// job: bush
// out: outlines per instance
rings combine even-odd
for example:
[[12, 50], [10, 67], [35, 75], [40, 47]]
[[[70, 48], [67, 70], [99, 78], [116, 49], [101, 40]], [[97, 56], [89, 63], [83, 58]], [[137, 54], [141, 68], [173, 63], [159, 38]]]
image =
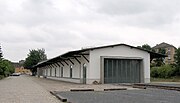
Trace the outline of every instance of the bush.
[[14, 72], [15, 68], [13, 66], [10, 61], [4, 59], [2, 60], [1, 58], [0, 63], [0, 73], [1, 77], [0, 78], [9, 76], [10, 74]]
[[155, 67], [152, 67], [151, 70], [151, 74], [150, 72], [151, 77], [157, 78], [159, 75], [158, 74], [158, 70], [157, 69], [159, 68]]
[[152, 67], [151, 70], [151, 77], [160, 78], [169, 78], [173, 76], [175, 76], [175, 70], [176, 72], [175, 68], [171, 67], [173, 66], [168, 65], [164, 65], [160, 67]]
[[0, 80], [4, 78], [4, 76], [2, 75], [0, 75]]

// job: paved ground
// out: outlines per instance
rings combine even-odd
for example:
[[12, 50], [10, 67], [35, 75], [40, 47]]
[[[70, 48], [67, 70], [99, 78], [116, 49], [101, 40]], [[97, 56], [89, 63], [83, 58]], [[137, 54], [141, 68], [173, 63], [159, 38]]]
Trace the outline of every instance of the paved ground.
[[[76, 84], [65, 82], [51, 80], [39, 78], [38, 78], [33, 79], [33, 80], [48, 90], [55, 91], [59, 91], [59, 94], [64, 97], [68, 99], [70, 102], [75, 103], [120, 103], [118, 102], [125, 103], [179, 103], [180, 99], [179, 97], [180, 93], [180, 92], [176, 91], [163, 90], [159, 89], [149, 89], [145, 90], [135, 89], [130, 87], [117, 85], [108, 84], [102, 85], [90, 85]], [[70, 92], [68, 91], [72, 88], [91, 88], [95, 89], [95, 92]], [[124, 87], [129, 89], [126, 91], [118, 91], [102, 92], [103, 89], [108, 88], [122, 88]], [[173, 85], [178, 85], [177, 83]], [[167, 84], [167, 85], [169, 84], [168, 83], [164, 83]], [[170, 84], [172, 84], [173, 83], [169, 83]]]
[[78, 88], [83, 89], [83, 88], [88, 89], [94, 89], [96, 91], [103, 91], [104, 89], [115, 88], [127, 88], [129, 90], [137, 90], [137, 88], [133, 88], [129, 86], [124, 86], [116, 85], [108, 84], [98, 85], [88, 84], [90, 85], [86, 84], [87, 85], [81, 84], [72, 83], [57, 81], [58, 80], [53, 80], [41, 78], [38, 78], [34, 77], [33, 81], [45, 88], [50, 91], [70, 91], [70, 89], [80, 89]]
[[12, 77], [9, 77], [2, 80], [0, 80], [0, 103], [60, 103], [60, 101], [55, 97], [50, 94], [49, 91], [48, 91], [41, 86], [32, 80], [34, 80], [34, 78], [33, 77], [23, 76], [14, 77], [16, 76]]
[[[55, 97], [50, 94], [49, 91], [59, 91], [59, 94], [67, 98], [70, 102], [75, 103], [120, 103], [118, 102], [125, 103], [179, 103], [180, 100], [179, 95], [180, 97], [180, 92], [176, 91], [163, 90], [159, 89], [149, 89], [145, 90], [135, 89], [130, 87], [117, 85], [108, 84], [104, 85], [87, 85], [70, 83], [64, 82], [45, 79], [27, 76], [21, 76], [17, 77], [9, 77], [2, 80], [0, 80], [0, 103], [60, 103], [60, 101]], [[75, 88], [73, 89], [82, 88], [90, 88], [95, 89], [95, 92], [69, 92], [69, 90]], [[103, 89], [112, 88], [125, 88], [123, 87], [128, 88], [128, 90], [120, 91], [115, 91], [103, 92], [102, 93]], [[179, 86], [179, 84], [166, 83], [162, 85], [172, 85]]]
[[130, 90], [118, 91], [100, 92], [61, 92], [57, 93], [64, 97], [68, 99], [68, 101], [72, 102], [73, 103], [180, 103], [180, 97], [179, 99], [180, 93], [180, 92], [176, 91], [163, 90], [159, 89], [149, 89], [145, 90]]
[[180, 82], [154, 82], [149, 84], [158, 85], [167, 86], [180, 87]]

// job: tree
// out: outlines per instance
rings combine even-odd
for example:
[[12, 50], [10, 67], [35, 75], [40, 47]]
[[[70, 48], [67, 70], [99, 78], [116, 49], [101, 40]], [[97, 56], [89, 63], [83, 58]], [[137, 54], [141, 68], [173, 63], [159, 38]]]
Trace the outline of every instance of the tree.
[[152, 49], [150, 45], [146, 44], [142, 45], [142, 47], [143, 49], [151, 51]]
[[1, 48], [1, 45], [0, 48], [0, 79], [1, 79], [8, 76], [13, 73], [15, 69], [11, 62], [10, 61], [3, 58], [2, 59], [3, 56]]
[[[152, 57], [151, 61], [152, 63], [152, 60], [155, 62], [150, 64], [153, 66], [160, 66], [164, 65], [164, 61], [163, 63], [164, 59], [165, 58], [162, 57], [154, 59]], [[153, 52], [155, 52], [155, 51], [150, 45], [146, 44], [145, 44], [141, 46], [136, 46], [139, 48]], [[163, 48], [159, 49], [158, 53], [163, 54], [167, 53], [165, 52], [167, 51]]]
[[27, 59], [26, 57], [24, 64], [24, 67], [31, 70], [33, 74], [37, 72], [37, 70], [32, 68], [34, 67], [33, 66], [37, 64], [37, 63], [42, 61], [47, 60], [47, 57], [45, 53], [45, 49], [41, 48], [43, 49], [36, 49], [38, 50], [32, 49], [34, 50], [29, 50], [29, 54], [27, 55]]
[[139, 48], [146, 50], [155, 52], [155, 51], [150, 45], [146, 44], [145, 44], [141, 46], [136, 46]]
[[[164, 57], [159, 57], [161, 58], [157, 58], [153, 61], [155, 62], [155, 66], [160, 66], [164, 65]], [[166, 54], [166, 50], [164, 48], [160, 48], [158, 51], [159, 54]]]
[[175, 59], [176, 71], [177, 75], [180, 75], [180, 46], [176, 51], [175, 55]]
[[5, 77], [13, 73], [15, 69], [11, 62], [7, 60], [3, 59], [1, 60], [0, 61], [0, 75], [4, 76]]

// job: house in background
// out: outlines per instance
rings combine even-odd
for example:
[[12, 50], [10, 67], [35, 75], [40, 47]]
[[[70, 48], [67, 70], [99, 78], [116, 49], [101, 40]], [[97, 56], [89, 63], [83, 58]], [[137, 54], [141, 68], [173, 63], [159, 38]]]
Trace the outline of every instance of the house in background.
[[158, 49], [165, 49], [165, 55], [167, 55], [167, 58], [166, 56], [164, 60], [165, 64], [171, 64], [175, 63], [175, 59], [174, 58], [176, 49], [178, 49], [176, 47], [167, 43], [163, 42], [163, 43], [158, 44], [152, 48], [157, 52], [160, 50]]
[[83, 49], [74, 51], [70, 51], [64, 54], [58, 56], [54, 58], [43, 61], [34, 66], [34, 69], [37, 69], [37, 72], [38, 76], [42, 76], [50, 79], [54, 79], [64, 81], [87, 84], [97, 83], [103, 83], [101, 84], [108, 83], [149, 83], [150, 81], [150, 59], [155, 58], [162, 57], [166, 56], [149, 51], [145, 50], [125, 44], [116, 44], [114, 45], [110, 45], [98, 47], [90, 48]]
[[19, 63], [15, 63], [15, 62], [12, 63], [15, 68], [15, 72], [14, 70], [15, 73], [27, 74], [31, 74], [31, 71], [29, 69], [25, 69], [22, 65], [23, 61], [19, 61]]

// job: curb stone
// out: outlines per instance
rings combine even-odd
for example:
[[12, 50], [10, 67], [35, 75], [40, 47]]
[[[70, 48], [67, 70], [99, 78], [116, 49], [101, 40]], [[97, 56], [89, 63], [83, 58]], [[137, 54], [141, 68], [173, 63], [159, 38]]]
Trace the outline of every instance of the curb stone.
[[70, 91], [74, 92], [83, 91], [94, 91], [94, 89], [70, 89]]
[[110, 88], [108, 89], [104, 89], [104, 91], [109, 91], [122, 90], [127, 90], [127, 88]]
[[65, 102], [67, 102], [67, 98], [65, 98], [58, 94], [54, 91], [50, 91], [51, 94], [57, 97], [60, 101]]

